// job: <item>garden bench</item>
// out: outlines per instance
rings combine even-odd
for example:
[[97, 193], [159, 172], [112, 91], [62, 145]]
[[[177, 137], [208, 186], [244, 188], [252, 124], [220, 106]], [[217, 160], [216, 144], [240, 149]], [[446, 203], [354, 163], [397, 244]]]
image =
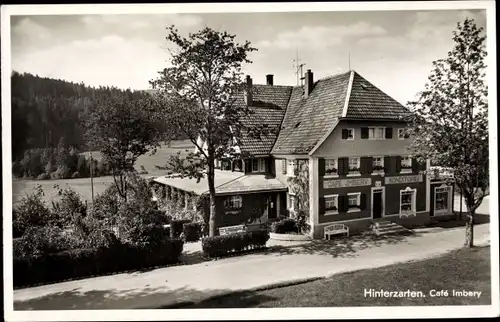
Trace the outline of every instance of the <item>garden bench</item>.
[[332, 224], [334, 225], [329, 225], [324, 228], [324, 239], [328, 239], [329, 240], [331, 235], [344, 234], [346, 234], [348, 238], [349, 236], [349, 227], [348, 227], [343, 224]]
[[246, 227], [243, 225], [238, 225], [236, 226], [231, 226], [223, 227], [219, 228], [219, 235], [225, 235], [229, 234], [242, 232], [246, 232]]

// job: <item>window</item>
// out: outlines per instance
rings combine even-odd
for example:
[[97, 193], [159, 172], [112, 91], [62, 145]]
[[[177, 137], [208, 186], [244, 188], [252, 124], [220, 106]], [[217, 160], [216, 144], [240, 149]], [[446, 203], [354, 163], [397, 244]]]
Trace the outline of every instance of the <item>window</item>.
[[402, 172], [411, 172], [412, 166], [412, 161], [411, 157], [407, 156], [403, 156], [402, 158], [401, 156], [401, 166]]
[[415, 212], [415, 203], [416, 189], [412, 189], [408, 187], [404, 190], [401, 190], [400, 195], [400, 214], [416, 213]]
[[358, 157], [352, 157], [350, 158], [349, 159], [349, 165], [348, 163], [349, 172], [359, 172], [360, 168], [360, 158]]
[[265, 172], [265, 159], [253, 159], [251, 160], [252, 164], [252, 172]]
[[338, 171], [338, 163], [337, 159], [325, 159], [325, 174], [326, 176], [331, 175], [337, 175]]
[[289, 193], [288, 196], [288, 208], [290, 211], [294, 211], [295, 209], [296, 199], [295, 195]]
[[354, 140], [354, 133], [355, 133], [353, 128], [349, 128], [344, 130], [345, 131], [344, 138], [347, 140]]
[[337, 214], [339, 213], [339, 196], [337, 195], [328, 195], [330, 196], [325, 196], [325, 213], [326, 215]]
[[348, 193], [348, 199], [347, 197], [348, 203], [348, 212], [353, 211], [359, 211], [361, 207], [360, 204], [361, 203], [360, 199], [361, 193]]
[[386, 128], [384, 127], [370, 127], [369, 130], [369, 139], [380, 140], [386, 139], [385, 138], [385, 134]]
[[373, 172], [379, 172], [384, 170], [384, 157], [373, 157], [373, 161], [372, 166]]
[[449, 187], [441, 187], [435, 189], [435, 201], [434, 210], [438, 212], [441, 211], [443, 212], [448, 210], [449, 192], [450, 191]]
[[295, 174], [297, 167], [297, 160], [288, 160], [287, 163], [287, 175], [290, 176], [295, 176]]
[[240, 196], [231, 196], [225, 199], [225, 207], [229, 209], [240, 209], [242, 206], [242, 197]]
[[408, 134], [406, 129], [402, 128], [399, 128], [398, 131], [398, 139], [400, 140], [407, 139], [409, 138], [409, 134]]

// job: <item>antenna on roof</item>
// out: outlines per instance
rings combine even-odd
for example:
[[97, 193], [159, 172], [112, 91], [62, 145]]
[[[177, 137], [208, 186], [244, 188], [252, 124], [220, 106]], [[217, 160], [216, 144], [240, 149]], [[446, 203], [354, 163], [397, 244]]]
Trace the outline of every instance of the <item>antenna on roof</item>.
[[[298, 53], [298, 49], [297, 47], [296, 57], [297, 58], [293, 60], [294, 62], [294, 63], [293, 67], [296, 68], [295, 75], [296, 73], [297, 79], [297, 87], [299, 84], [299, 80], [301, 86], [303, 85], [303, 81], [305, 78], [303, 74], [303, 68], [306, 64], [304, 63], [300, 64], [300, 61]], [[299, 70], [300, 72], [300, 79], [299, 76]]]

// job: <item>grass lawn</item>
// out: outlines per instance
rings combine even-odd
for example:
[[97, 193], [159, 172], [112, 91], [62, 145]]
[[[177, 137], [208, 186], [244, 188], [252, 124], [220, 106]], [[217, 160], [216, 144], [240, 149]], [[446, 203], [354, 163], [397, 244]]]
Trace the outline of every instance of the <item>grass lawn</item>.
[[[443, 256], [427, 260], [393, 265], [381, 268], [360, 271], [338, 275], [333, 277], [303, 284], [253, 292], [242, 292], [215, 299], [209, 300], [182, 308], [236, 308], [259, 307], [333, 307], [356, 306], [405, 306], [428, 305], [491, 305], [490, 254], [490, 247], [482, 247], [469, 250], [465, 249], [458, 250]], [[391, 298], [369, 297], [364, 295], [365, 289], [392, 291], [421, 291], [426, 297], [416, 298], [405, 297], [399, 298]], [[478, 297], [455, 297], [451, 294], [453, 290], [460, 291], [480, 291], [482, 295]], [[430, 295], [430, 290], [448, 290], [448, 296], [434, 297]]]
[[[57, 197], [57, 190], [53, 187], [56, 184], [63, 188], [68, 185], [81, 195], [82, 199], [90, 201], [92, 198], [90, 178], [80, 178], [78, 179], [48, 180], [27, 180], [21, 179], [17, 180], [13, 180], [12, 192], [13, 204], [17, 203], [27, 194], [31, 193], [37, 185], [41, 185], [45, 195], [45, 200], [49, 202]], [[188, 141], [175, 141], [169, 146], [162, 145], [154, 155], [147, 154], [138, 158], [135, 166], [139, 171], [142, 164], [149, 173], [145, 177], [154, 176], [164, 175], [166, 171], [156, 169], [155, 165], [164, 166], [169, 156], [179, 152], [183, 153], [187, 149], [193, 149], [192, 143]], [[94, 178], [94, 195], [104, 192], [107, 186], [113, 183], [113, 176], [106, 176]], [[94, 159], [100, 159], [100, 152], [93, 152]]]

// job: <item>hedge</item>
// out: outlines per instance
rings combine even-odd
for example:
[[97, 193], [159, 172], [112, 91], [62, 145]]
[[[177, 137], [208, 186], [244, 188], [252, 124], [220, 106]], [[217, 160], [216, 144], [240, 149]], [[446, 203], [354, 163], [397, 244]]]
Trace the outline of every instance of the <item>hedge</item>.
[[192, 220], [184, 219], [182, 220], [172, 220], [170, 223], [170, 234], [171, 238], [178, 238], [181, 234], [183, 231], [183, 225], [186, 223], [190, 223], [191, 221]]
[[258, 231], [254, 231], [237, 233], [219, 236], [207, 237], [202, 240], [202, 249], [205, 256], [212, 257], [221, 257], [229, 254], [246, 250], [257, 249], [264, 247], [269, 239], [269, 232], [262, 230]]
[[14, 257], [13, 262], [13, 283], [15, 287], [28, 286], [41, 283], [57, 282], [73, 278], [78, 278], [148, 268], [176, 263], [183, 249], [183, 241], [178, 239], [169, 239], [153, 247], [149, 246], [134, 246], [126, 244], [120, 244], [111, 248], [85, 249], [78, 249], [45, 255], [37, 257]]
[[183, 224], [183, 228], [184, 240], [187, 242], [194, 242], [198, 241], [201, 237], [201, 224], [197, 222], [188, 222], [190, 223], [185, 223]]
[[290, 218], [286, 218], [279, 221], [275, 222], [272, 223], [271, 230], [273, 233], [277, 233], [284, 234], [292, 232], [297, 232], [298, 228], [296, 220]]

